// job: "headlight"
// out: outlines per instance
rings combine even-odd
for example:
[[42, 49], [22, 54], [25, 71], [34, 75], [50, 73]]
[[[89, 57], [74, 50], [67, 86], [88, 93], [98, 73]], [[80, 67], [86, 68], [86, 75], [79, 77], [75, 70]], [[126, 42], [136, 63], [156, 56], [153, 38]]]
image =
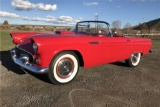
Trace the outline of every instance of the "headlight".
[[38, 47], [36, 43], [33, 43], [33, 49], [35, 53], [38, 51]]

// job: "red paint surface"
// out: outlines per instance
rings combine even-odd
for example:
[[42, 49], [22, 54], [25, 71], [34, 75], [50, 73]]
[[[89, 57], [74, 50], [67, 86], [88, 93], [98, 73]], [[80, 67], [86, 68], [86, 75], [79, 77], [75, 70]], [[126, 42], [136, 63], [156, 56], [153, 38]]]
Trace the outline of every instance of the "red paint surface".
[[[152, 44], [151, 39], [139, 38], [135, 38], [120, 36], [117, 35], [112, 37], [102, 36], [101, 38], [100, 36], [82, 35], [75, 34], [74, 32], [63, 32], [63, 34], [44, 34], [36, 33], [32, 32], [34, 33], [11, 33], [11, 35], [14, 39], [14, 43], [19, 45], [19, 46], [27, 51], [30, 51], [35, 57], [39, 57], [40, 61], [40, 64], [36, 66], [45, 67], [49, 67], [50, 61], [54, 58], [57, 53], [64, 51], [76, 51], [80, 53], [83, 59], [84, 63], [84, 67], [88, 67], [95, 66], [108, 63], [127, 59], [130, 57], [131, 53], [140, 52], [144, 55], [148, 53], [151, 48]], [[28, 42], [34, 41], [38, 46], [38, 51], [35, 55], [33, 52], [32, 45]], [[24, 41], [20, 43], [21, 39], [22, 40]], [[36, 35], [34, 34], [40, 34], [38, 35], [34, 36]]]

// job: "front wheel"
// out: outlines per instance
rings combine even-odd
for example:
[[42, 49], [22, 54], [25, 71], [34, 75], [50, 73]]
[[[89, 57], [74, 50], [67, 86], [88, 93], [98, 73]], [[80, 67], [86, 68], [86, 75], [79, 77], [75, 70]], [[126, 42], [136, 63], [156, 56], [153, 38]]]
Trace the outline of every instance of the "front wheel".
[[73, 52], [69, 51], [70, 52], [63, 52], [59, 54], [51, 61], [50, 66], [50, 72], [48, 74], [49, 79], [52, 83], [57, 84], [64, 84], [69, 82], [73, 80], [76, 75], [78, 71], [79, 65], [79, 63], [77, 55]]
[[128, 66], [133, 67], [137, 66], [139, 64], [141, 56], [141, 53], [135, 53], [131, 54], [130, 58], [125, 61]]

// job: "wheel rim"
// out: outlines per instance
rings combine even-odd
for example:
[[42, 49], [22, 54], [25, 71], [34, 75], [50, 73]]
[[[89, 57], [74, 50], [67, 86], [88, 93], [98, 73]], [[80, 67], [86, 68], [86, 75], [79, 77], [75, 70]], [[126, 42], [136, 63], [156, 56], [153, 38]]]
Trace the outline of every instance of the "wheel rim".
[[68, 58], [64, 58], [62, 59], [58, 62], [56, 70], [57, 71], [57, 75], [60, 76], [58, 77], [64, 79], [70, 77], [72, 75], [74, 68], [74, 63], [72, 59]]
[[140, 58], [140, 53], [136, 53], [131, 55], [131, 60], [133, 64], [137, 64], [135, 63], [139, 62]]

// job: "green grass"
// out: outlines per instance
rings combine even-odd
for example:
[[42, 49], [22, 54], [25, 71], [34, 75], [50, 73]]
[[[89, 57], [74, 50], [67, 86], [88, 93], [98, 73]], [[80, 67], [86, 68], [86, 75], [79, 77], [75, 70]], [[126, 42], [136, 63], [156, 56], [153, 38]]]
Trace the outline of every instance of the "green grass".
[[160, 40], [152, 40], [152, 49], [160, 49]]
[[[12, 48], [16, 46], [14, 45], [10, 36], [10, 32], [8, 31], [0, 31], [0, 51], [3, 51], [12, 49]], [[153, 46], [152, 44], [152, 49], [160, 49], [160, 40], [152, 40]]]
[[15, 46], [12, 41], [12, 38], [10, 36], [10, 32], [6, 31], [0, 31], [0, 51], [9, 50], [13, 48], [14, 46], [15, 48]]

